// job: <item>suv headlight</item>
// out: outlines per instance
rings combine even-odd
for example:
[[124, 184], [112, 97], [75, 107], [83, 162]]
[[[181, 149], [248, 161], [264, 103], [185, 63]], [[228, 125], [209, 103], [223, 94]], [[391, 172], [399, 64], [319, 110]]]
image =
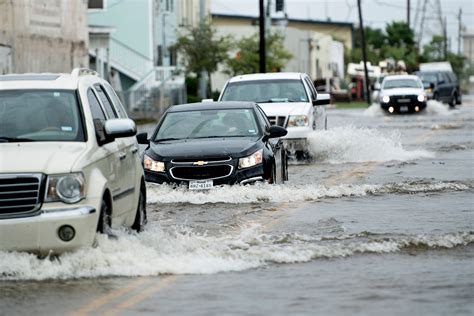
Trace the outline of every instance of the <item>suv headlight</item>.
[[382, 100], [382, 102], [387, 103], [391, 102], [390, 101], [390, 97], [386, 95], [381, 98]]
[[263, 159], [263, 149], [260, 149], [249, 156], [245, 157], [239, 159], [239, 169], [242, 169], [252, 167], [262, 163]]
[[48, 177], [47, 191], [45, 202], [50, 202], [61, 201], [68, 204], [77, 203], [85, 197], [85, 181], [84, 177], [82, 173], [69, 173], [71, 174], [52, 175]]
[[151, 158], [145, 154], [144, 157], [143, 163], [144, 167], [144, 169], [156, 172], [165, 172], [165, 166], [164, 162], [156, 161]]
[[424, 95], [419, 95], [418, 94], [417, 99], [419, 102], [424, 102], [426, 99]]
[[287, 127], [302, 126], [308, 126], [309, 124], [308, 116], [304, 115], [292, 115], [294, 116], [289, 116]]

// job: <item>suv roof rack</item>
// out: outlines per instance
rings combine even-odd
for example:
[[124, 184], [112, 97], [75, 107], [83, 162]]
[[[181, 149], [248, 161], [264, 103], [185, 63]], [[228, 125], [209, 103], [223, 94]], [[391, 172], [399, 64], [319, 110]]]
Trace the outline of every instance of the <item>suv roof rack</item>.
[[98, 74], [96, 71], [86, 68], [74, 68], [71, 73], [72, 76], [76, 76], [76, 77], [88, 75], [98, 76]]

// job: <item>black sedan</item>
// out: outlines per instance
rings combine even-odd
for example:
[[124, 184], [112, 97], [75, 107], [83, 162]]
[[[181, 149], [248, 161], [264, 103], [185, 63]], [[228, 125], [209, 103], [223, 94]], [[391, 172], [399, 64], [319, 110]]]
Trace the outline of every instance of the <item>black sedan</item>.
[[143, 156], [143, 163], [146, 181], [157, 183], [174, 183], [180, 185], [185, 184], [191, 189], [209, 189], [216, 185], [229, 184], [244, 184], [259, 181], [266, 181], [270, 183], [282, 182], [288, 180], [287, 165], [287, 155], [280, 138], [287, 134], [287, 130], [279, 126], [272, 126], [264, 113], [257, 104], [250, 102], [207, 102], [172, 106], [165, 113], [155, 129], [152, 137], [148, 140], [146, 134], [137, 135], [138, 143], [143, 144], [148, 144]]

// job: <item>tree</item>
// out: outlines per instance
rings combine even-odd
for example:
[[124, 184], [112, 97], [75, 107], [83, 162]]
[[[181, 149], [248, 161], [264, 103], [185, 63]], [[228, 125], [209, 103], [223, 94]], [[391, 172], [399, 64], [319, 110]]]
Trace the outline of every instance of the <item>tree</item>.
[[210, 22], [207, 22], [202, 25], [192, 28], [188, 28], [187, 34], [179, 36], [177, 42], [174, 46], [183, 58], [187, 73], [191, 72], [196, 74], [199, 77], [202, 70], [205, 70], [209, 76], [217, 70], [217, 65], [227, 59], [227, 53], [231, 47], [230, 37], [218, 37], [215, 30], [211, 26]]
[[[236, 47], [237, 51], [234, 57], [226, 59], [226, 73], [232, 76], [243, 74], [259, 72], [259, 39], [257, 34], [252, 35], [254, 36], [245, 37], [238, 41]], [[273, 33], [266, 36], [266, 69], [275, 72], [283, 68], [287, 61], [291, 59], [292, 55], [284, 48], [284, 38], [277, 33]]]

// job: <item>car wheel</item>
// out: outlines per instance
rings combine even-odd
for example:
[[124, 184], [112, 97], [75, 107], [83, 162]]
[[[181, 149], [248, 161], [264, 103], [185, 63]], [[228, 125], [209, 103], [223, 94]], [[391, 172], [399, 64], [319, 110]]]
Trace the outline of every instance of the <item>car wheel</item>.
[[449, 102], [449, 104], [448, 102], [450, 108], [454, 108], [456, 104], [456, 94], [454, 94]]
[[271, 169], [271, 174], [269, 178], [267, 180], [269, 184], [275, 184], [276, 182], [276, 171], [275, 164], [272, 164]]
[[455, 95], [455, 104], [457, 105], [461, 105], [462, 103], [461, 99], [458, 94], [457, 92]]
[[97, 232], [98, 232], [102, 234], [111, 235], [111, 220], [110, 209], [108, 205], [105, 200], [102, 200], [101, 207], [98, 224], [97, 228]]
[[138, 232], [142, 232], [147, 222], [146, 209], [146, 203], [145, 196], [142, 189], [140, 192], [139, 199], [134, 222], [132, 226], [131, 227], [132, 229]]
[[281, 158], [281, 174], [282, 182], [284, 182], [288, 180], [288, 156], [286, 152], [287, 151], [282, 151]]

